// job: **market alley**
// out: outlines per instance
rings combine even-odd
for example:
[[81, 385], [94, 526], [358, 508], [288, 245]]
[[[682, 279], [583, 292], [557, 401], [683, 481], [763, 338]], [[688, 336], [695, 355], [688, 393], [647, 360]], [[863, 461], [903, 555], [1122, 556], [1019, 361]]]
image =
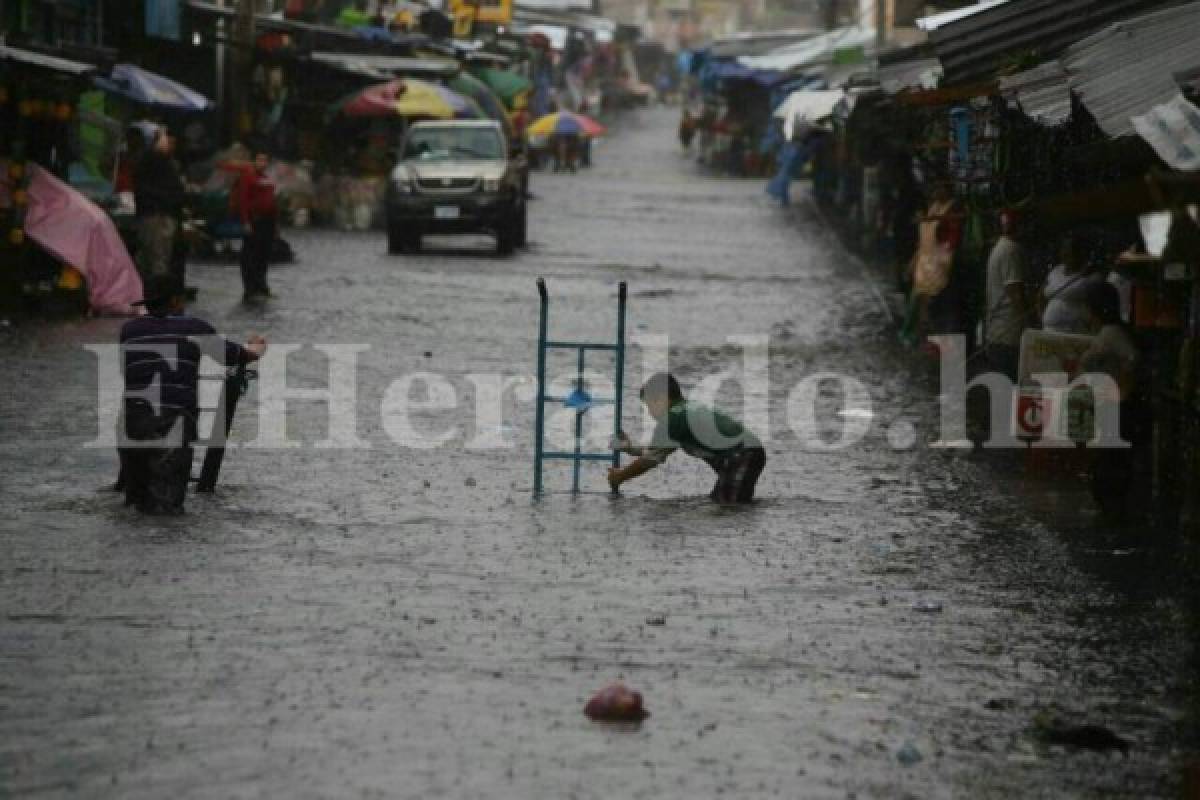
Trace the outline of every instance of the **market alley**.
[[[678, 150], [675, 109], [648, 109], [621, 117], [578, 174], [534, 174], [527, 250], [499, 259], [487, 239], [428, 238], [421, 254], [387, 255], [383, 233], [285, 232], [299, 261], [272, 271], [273, 300], [244, 307], [236, 265], [196, 263], [188, 277], [201, 289], [194, 310], [233, 338], [260, 331], [289, 356], [291, 386], [324, 387], [330, 364], [312, 345], [357, 345], [358, 448], [323, 448], [329, 406], [313, 399], [287, 402], [293, 449], [231, 449], [216, 494], [191, 496], [182, 519], [142, 518], [108, 490], [118, 469], [113, 448], [85, 446], [97, 437], [97, 357], [85, 346], [115, 343], [121, 320], [97, 318], [0, 330], [11, 377], [0, 391], [3, 562], [0, 573], [0, 794], [160, 797], [537, 797], [1173, 797], [1196, 740], [1187, 599], [1169, 592], [1170, 556], [1027, 512], [1019, 495], [999, 490], [986, 458], [924, 446], [936, 436], [936, 389], [897, 347], [875, 278], [844, 250], [806, 203], [781, 211], [759, 182], [716, 178]], [[768, 463], [753, 507], [734, 511], [708, 504], [706, 467], [679, 457], [610, 498], [601, 466], [585, 466], [585, 495], [570, 496], [566, 468], [551, 467], [546, 497], [532, 502], [533, 402], [515, 379], [500, 417], [478, 431], [479, 375], [529, 376], [534, 370], [539, 275], [552, 292], [551, 328], [566, 338], [611, 338], [617, 282], [628, 282], [630, 350], [625, 417], [635, 432], [646, 343], [667, 336], [671, 369], [689, 386], [728, 370], [735, 379], [747, 357], [770, 357]], [[413, 414], [414, 428], [448, 434], [440, 447], [397, 446], [381, 409], [389, 386], [418, 372], [441, 375], [455, 388], [455, 408]], [[839, 391], [821, 390], [810, 431], [787, 424], [787, 396], [815, 373], [847, 375], [868, 388], [871, 412], [846, 408]], [[596, 725], [580, 712], [590, 693], [618, 677], [642, 692], [652, 716], [636, 728]], [[1127, 754], [1048, 743], [1054, 725], [1101, 725], [1129, 743]], [[235, 421], [235, 440], [255, 439], [259, 396], [253, 387]], [[870, 425], [861, 442], [841, 450], [812, 447], [854, 424]], [[720, 396], [741, 403], [732, 381]]]

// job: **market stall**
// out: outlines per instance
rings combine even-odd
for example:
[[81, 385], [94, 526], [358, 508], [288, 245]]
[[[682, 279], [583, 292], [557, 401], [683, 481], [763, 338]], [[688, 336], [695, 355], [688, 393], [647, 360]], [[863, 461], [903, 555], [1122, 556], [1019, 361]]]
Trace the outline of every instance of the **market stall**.
[[0, 304], [10, 309], [62, 307], [73, 310], [87, 308], [87, 289], [80, 267], [31, 242], [25, 224], [31, 211], [31, 182], [36, 174], [48, 173], [64, 178], [80, 170], [76, 133], [81, 95], [86, 92], [95, 69], [92, 65], [0, 44], [0, 267]]

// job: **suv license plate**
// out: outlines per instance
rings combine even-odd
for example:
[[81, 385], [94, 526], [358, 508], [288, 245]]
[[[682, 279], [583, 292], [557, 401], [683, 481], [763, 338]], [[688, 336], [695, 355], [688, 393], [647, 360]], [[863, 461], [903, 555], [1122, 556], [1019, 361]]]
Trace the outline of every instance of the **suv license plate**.
[[456, 206], [437, 206], [434, 210], [434, 215], [436, 219], [442, 219], [447, 220], [458, 219], [460, 215], [460, 209]]

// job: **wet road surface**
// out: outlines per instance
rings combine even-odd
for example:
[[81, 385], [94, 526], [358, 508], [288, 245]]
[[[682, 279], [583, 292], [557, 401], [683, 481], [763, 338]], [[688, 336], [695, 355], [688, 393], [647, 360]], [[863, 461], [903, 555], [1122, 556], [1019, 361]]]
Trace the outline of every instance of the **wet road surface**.
[[[120, 321], [92, 320], [19, 327], [2, 334], [0, 349], [14, 379], [0, 391], [3, 558], [0, 575], [0, 795], [163, 797], [1129, 797], [1172, 796], [1195, 739], [1191, 615], [1172, 585], [1178, 564], [1156, 550], [1095, 535], [1084, 519], [1054, 523], [1036, 517], [973, 456], [893, 446], [897, 420], [932, 439], [935, 390], [893, 346], [875, 285], [805, 208], [786, 214], [768, 202], [760, 183], [714, 179], [676, 151], [673, 110], [629, 116], [596, 152], [596, 168], [573, 175], [535, 175], [530, 249], [509, 260], [490, 255], [491, 239], [430, 239], [421, 256], [387, 257], [382, 234], [289, 233], [300, 262], [271, 272], [277, 298], [261, 309], [241, 307], [236, 266], [194, 265], [190, 280], [202, 289], [194, 310], [237, 338], [258, 330], [278, 344], [361, 344], [357, 388], [359, 449], [321, 449], [327, 406], [308, 400], [288, 403], [288, 429], [301, 444], [292, 450], [232, 450], [217, 495], [192, 497], [183, 520], [141, 519], [105, 489], [117, 470], [112, 450], [82, 446], [96, 437], [96, 360], [83, 345], [114, 342]], [[533, 410], [524, 385], [509, 393], [504, 417], [477, 431], [472, 374], [527, 375], [534, 368], [538, 274], [549, 280], [553, 331], [579, 339], [611, 337], [616, 282], [630, 282], [630, 334], [669, 336], [672, 368], [689, 384], [742, 364], [743, 350], [728, 335], [769, 336], [771, 423], [759, 503], [735, 512], [707, 504], [708, 469], [679, 455], [613, 499], [603, 494], [602, 468], [586, 468], [587, 494], [530, 501]], [[859, 445], [817, 453], [783, 419], [789, 390], [815, 372], [847, 373], [868, 387], [876, 417]], [[416, 371], [443, 374], [457, 390], [458, 409], [416, 415], [421, 428], [451, 434], [438, 449], [400, 448], [386, 435], [380, 404], [389, 384]], [[580, 712], [589, 694], [619, 676], [644, 693], [652, 717], [633, 730], [590, 723]], [[1046, 715], [1107, 726], [1132, 744], [1128, 756], [1045, 745], [1035, 731]], [[308, 348], [290, 356], [292, 386], [322, 387], [329, 371], [324, 357]], [[848, 419], [837, 391], [820, 393], [815, 430], [831, 436]], [[627, 420], [634, 420], [644, 347], [631, 348]], [[257, 396], [253, 390], [235, 425], [238, 440], [255, 437]], [[549, 487], [566, 488], [566, 468], [550, 467]], [[512, 444], [483, 450], [477, 436]]]

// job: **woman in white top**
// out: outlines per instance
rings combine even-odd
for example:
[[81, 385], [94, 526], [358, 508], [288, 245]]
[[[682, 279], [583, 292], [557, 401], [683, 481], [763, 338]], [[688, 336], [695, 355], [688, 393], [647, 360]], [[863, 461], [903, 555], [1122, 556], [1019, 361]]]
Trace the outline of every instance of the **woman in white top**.
[[1043, 330], [1065, 333], [1085, 334], [1090, 332], [1086, 306], [1086, 297], [1090, 286], [1104, 281], [1104, 277], [1090, 268], [1087, 238], [1075, 231], [1064, 239], [1060, 254], [1062, 262], [1051, 270], [1040, 293], [1039, 302], [1042, 309], [1041, 321]]

